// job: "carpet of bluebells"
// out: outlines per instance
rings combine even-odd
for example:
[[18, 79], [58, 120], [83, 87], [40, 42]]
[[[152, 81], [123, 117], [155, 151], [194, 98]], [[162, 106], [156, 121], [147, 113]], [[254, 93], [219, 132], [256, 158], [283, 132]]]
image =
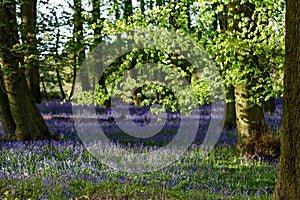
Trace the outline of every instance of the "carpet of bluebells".
[[[140, 174], [120, 172], [109, 167], [96, 160], [84, 147], [76, 133], [76, 129], [72, 117], [72, 107], [70, 103], [61, 104], [58, 100], [39, 104], [40, 110], [53, 133], [59, 135], [59, 139], [46, 141], [8, 142], [0, 139], [0, 199], [270, 199], [276, 179], [278, 159], [270, 160], [258, 159], [253, 161], [240, 158], [234, 151], [237, 135], [236, 130], [223, 130], [215, 149], [205, 157], [200, 156], [202, 143], [209, 124], [211, 111], [209, 105], [199, 107], [200, 116], [192, 120], [199, 120], [199, 128], [194, 142], [184, 156], [171, 165], [155, 172]], [[162, 131], [149, 139], [137, 139], [119, 130], [109, 109], [97, 108], [97, 113], [103, 116], [98, 120], [110, 141], [119, 142], [124, 145], [151, 147], [156, 146], [163, 146], [172, 140], [180, 122], [180, 113], [169, 113], [167, 122]], [[276, 110], [274, 115], [266, 115], [266, 120], [274, 134], [279, 134], [281, 129], [281, 102], [279, 98], [276, 102]], [[130, 118], [138, 124], [147, 123], [148, 108], [134, 107], [129, 112], [130, 116], [119, 116]]]

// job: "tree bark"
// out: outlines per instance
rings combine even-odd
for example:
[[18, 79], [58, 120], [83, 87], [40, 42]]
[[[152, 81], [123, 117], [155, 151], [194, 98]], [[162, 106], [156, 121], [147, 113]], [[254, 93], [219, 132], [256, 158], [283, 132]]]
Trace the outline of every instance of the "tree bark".
[[37, 139], [50, 138], [51, 134], [35, 103], [35, 102], [29, 92], [28, 86], [25, 77], [25, 73], [17, 69], [10, 74], [5, 74], [4, 79], [5, 85], [10, 106], [11, 114], [14, 120], [16, 125], [15, 134], [17, 140], [26, 140]]
[[102, 35], [103, 23], [104, 19], [102, 17], [101, 19], [100, 0], [92, 0], [92, 11], [93, 21], [92, 19], [94, 26], [94, 43], [93, 47], [95, 47], [102, 42]]
[[25, 45], [24, 56], [24, 60], [26, 71], [26, 78], [30, 92], [33, 97], [37, 103], [41, 102], [40, 84], [39, 67], [38, 59], [37, 44], [37, 40], [36, 36], [37, 32], [36, 24], [37, 16], [36, 12], [37, 6], [37, 0], [21, 0], [22, 26], [22, 40]]
[[[82, 13], [82, 1], [80, 0], [74, 0], [74, 33], [76, 54], [76, 64], [77, 66], [81, 66], [82, 62], [84, 61], [86, 57], [85, 52], [85, 46], [84, 37], [83, 32], [84, 34], [83, 24], [84, 18], [83, 20]], [[83, 91], [88, 91], [92, 88], [91, 87], [89, 80], [89, 75], [87, 71], [83, 70], [81, 70], [79, 76], [81, 80], [81, 83]]]
[[270, 98], [269, 100], [264, 102], [264, 111], [270, 115], [273, 115], [275, 112], [276, 107], [275, 103], [275, 99], [274, 98]]
[[226, 94], [226, 99], [231, 101], [229, 102], [227, 102], [226, 105], [226, 112], [224, 126], [227, 128], [231, 129], [236, 128], [236, 118], [235, 101], [235, 97], [234, 86], [230, 86], [229, 88], [228, 86], [228, 90]]
[[[6, 1], [0, 4], [0, 24], [5, 25], [0, 27], [0, 60], [1, 72], [3, 75], [2, 83], [4, 87], [4, 91], [2, 88], [0, 106], [5, 111], [0, 113], [1, 119], [7, 121], [6, 133], [7, 139], [20, 140], [42, 139], [51, 137], [51, 133], [47, 125], [42, 117], [32, 96], [29, 91], [28, 84], [26, 80], [25, 71], [24, 67], [19, 66], [22, 60], [22, 53], [20, 52], [14, 47], [19, 45], [18, 28], [16, 18], [16, 3], [14, 0], [10, 1]], [[9, 103], [9, 109], [7, 108]]]
[[16, 125], [13, 118], [11, 114], [9, 103], [5, 88], [3, 79], [3, 75], [0, 70], [0, 73], [0, 113], [0, 119], [2, 123], [3, 130], [5, 134], [5, 137], [9, 140], [15, 140], [14, 132], [16, 128]]
[[265, 120], [262, 106], [255, 105], [251, 105], [251, 104], [248, 100], [249, 96], [248, 89], [246, 85], [239, 85], [235, 87], [235, 103], [237, 119], [238, 138], [237, 145], [238, 150], [245, 156], [252, 156], [256, 154], [264, 154], [261, 144], [262, 144], [263, 135], [267, 133], [267, 126]]
[[[62, 99], [66, 99], [66, 97], [63, 87], [62, 79], [60, 75], [60, 71], [57, 67], [55, 70], [56, 74], [56, 76], [58, 83]], [[58, 53], [60, 38], [60, 31], [58, 27], [56, 35], [55, 48], [55, 57], [56, 55], [55, 61], [57, 58], [60, 62], [59, 51]], [[55, 11], [55, 23], [58, 24], [59, 24], [58, 17], [57, 18], [57, 14]]]
[[124, 15], [126, 18], [128, 22], [128, 17], [132, 16], [133, 15], [133, 11], [132, 0], [124, 0]]
[[284, 81], [283, 109], [282, 124], [281, 147], [280, 159], [277, 182], [273, 196], [273, 200], [290, 199], [300, 199], [300, 136], [299, 132], [300, 128], [300, 100], [299, 96], [300, 92], [300, 17], [300, 2], [297, 0], [287, 0], [286, 22], [286, 40], [285, 47], [286, 51], [285, 56]]

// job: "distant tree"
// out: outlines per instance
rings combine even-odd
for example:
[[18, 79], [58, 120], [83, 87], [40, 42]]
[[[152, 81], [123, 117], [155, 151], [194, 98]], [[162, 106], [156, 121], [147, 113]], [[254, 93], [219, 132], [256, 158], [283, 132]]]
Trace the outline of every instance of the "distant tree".
[[22, 49], [19, 42], [18, 27], [16, 15], [16, 0], [12, 0], [10, 1], [4, 1], [0, 2], [0, 65], [1, 69], [0, 78], [1, 89], [0, 94], [0, 118], [3, 125], [6, 138], [10, 140], [19, 140], [42, 139], [51, 137], [51, 133], [40, 112], [29, 89], [28, 83], [26, 80], [26, 68], [24, 69], [22, 53]]
[[[235, 99], [235, 90], [233, 84], [229, 84], [226, 88], [226, 101], [227, 99], [226, 108], [226, 114], [225, 116], [224, 127], [229, 128], [229, 129], [236, 128], [236, 120]], [[212, 9], [214, 13], [213, 31], [217, 34], [217, 31], [225, 32], [230, 30], [230, 27], [228, 26], [228, 22], [230, 19], [228, 16], [228, 6], [223, 4], [223, 11], [221, 12], [217, 12], [218, 8], [219, 5], [220, 7], [220, 2], [214, 2], [212, 5]]]
[[[82, 4], [82, 0], [73, 0], [74, 6], [74, 19], [73, 17], [74, 23], [74, 30], [73, 35], [75, 44], [76, 54], [76, 64], [77, 66], [81, 66], [82, 62], [84, 61], [86, 57], [85, 50], [85, 46], [84, 31], [83, 26], [84, 22]], [[89, 75], [86, 73], [82, 72], [81, 74], [80, 72], [80, 80], [81, 78], [82, 88], [86, 91], [87, 91], [92, 88], [91, 87], [89, 80]]]
[[[58, 27], [59, 26], [58, 17], [55, 11], [54, 10], [55, 23], [57, 27], [57, 34], [56, 32], [55, 43], [55, 60], [61, 61], [61, 58], [59, 54], [60, 35], [60, 29]], [[56, 76], [60, 91], [62, 99], [66, 99], [66, 96], [63, 87], [62, 79], [60, 69], [57, 67], [56, 66], [55, 73], [56, 71]]]
[[100, 2], [102, 1], [98, 0], [92, 0], [92, 25], [94, 33], [94, 43], [93, 47], [97, 46], [98, 44], [102, 42], [102, 36], [103, 22], [103, 18], [101, 18], [101, 12], [100, 8], [101, 8]]
[[300, 130], [300, 57], [300, 2], [297, 0], [286, 0], [286, 43], [285, 47], [286, 51], [285, 57], [284, 78], [283, 112], [282, 119], [282, 125], [281, 146], [280, 159], [277, 182], [273, 196], [273, 200], [291, 199], [300, 199]]

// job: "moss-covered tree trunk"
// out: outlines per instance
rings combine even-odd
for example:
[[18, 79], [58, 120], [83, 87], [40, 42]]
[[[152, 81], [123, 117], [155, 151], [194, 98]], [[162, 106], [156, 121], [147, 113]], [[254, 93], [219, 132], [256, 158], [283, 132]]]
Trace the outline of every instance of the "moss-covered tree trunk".
[[235, 87], [235, 103], [237, 119], [238, 138], [237, 145], [238, 150], [244, 155], [266, 154], [262, 148], [262, 143], [263, 135], [267, 133], [267, 126], [265, 120], [262, 106], [254, 105], [251, 104], [248, 99], [249, 97], [249, 88], [247, 88], [247, 85], [239, 85]]
[[0, 51], [1, 81], [2, 89], [0, 93], [1, 96], [0, 107], [4, 112], [0, 112], [0, 116], [4, 125], [4, 129], [7, 139], [20, 140], [39, 139], [48, 138], [52, 135], [47, 125], [41, 115], [38, 109], [34, 99], [29, 91], [28, 84], [26, 80], [25, 71], [24, 67], [20, 67], [22, 56], [15, 47], [18, 46], [19, 41], [18, 34], [18, 29], [16, 17], [16, 2], [14, 1], [6, 1], [0, 3]]
[[273, 196], [273, 200], [279, 200], [286, 199], [293, 200], [300, 199], [300, 17], [300, 2], [297, 0], [287, 0], [286, 25], [286, 47], [284, 75], [284, 85], [282, 127], [280, 161], [277, 182]]

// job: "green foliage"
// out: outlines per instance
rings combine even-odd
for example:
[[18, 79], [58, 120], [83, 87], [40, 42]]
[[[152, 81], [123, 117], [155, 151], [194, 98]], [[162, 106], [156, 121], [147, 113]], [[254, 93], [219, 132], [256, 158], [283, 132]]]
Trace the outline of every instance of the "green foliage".
[[[285, 4], [283, 0], [278, 1], [270, 0], [260, 2], [256, 1], [243, 0], [233, 7], [233, 0], [224, 1], [214, 0], [209, 2], [201, 0], [193, 1], [182, 0], [165, 2], [162, 6], [151, 6], [149, 2], [145, 2], [145, 13], [134, 5], [132, 16], [124, 15], [124, 2], [101, 2], [99, 6], [102, 10], [100, 18], [94, 21], [92, 11], [86, 10], [82, 12], [85, 27], [84, 38], [86, 49], [94, 47], [98, 38], [105, 42], [110, 41], [110, 37], [129, 30], [135, 30], [141, 28], [167, 28], [191, 36], [200, 46], [206, 50], [222, 75], [223, 81], [226, 86], [248, 83], [250, 88], [250, 101], [257, 104], [274, 97], [281, 97], [283, 89], [282, 85], [284, 54], [284, 26]], [[176, 85], [176, 79], [180, 77], [189, 81], [199, 103], [209, 102], [211, 97], [208, 88], [210, 87], [204, 79], [199, 80], [193, 76], [193, 68], [176, 52], [172, 52], [173, 44], [179, 41], [165, 41], [165, 45], [161, 44], [161, 49], [135, 49], [120, 58], [111, 65], [104, 74], [104, 85], [96, 89], [94, 98], [98, 104], [103, 105], [110, 99], [113, 93], [120, 94], [122, 99], [129, 102], [133, 98], [132, 90], [140, 87], [139, 80], [133, 81], [137, 77], [123, 76], [133, 68], [140, 69], [144, 67], [146, 63], [157, 63], [163, 65], [167, 68], [175, 70], [178, 74], [166, 76], [164, 81], [174, 80], [172, 85]], [[59, 7], [47, 7], [53, 10], [40, 21], [40, 31], [45, 36], [39, 46], [41, 52], [47, 52], [51, 56], [41, 57], [42, 61], [41, 76], [49, 89], [58, 91], [58, 83], [56, 69], [60, 72], [64, 90], [70, 92], [73, 79], [79, 68], [76, 64], [76, 41], [68, 34], [61, 32], [59, 36], [59, 43], [55, 44], [55, 36], [52, 31], [64, 27], [71, 31], [73, 26], [69, 23], [72, 19], [72, 13], [65, 9], [57, 24], [47, 18], [54, 19], [57, 14], [53, 11]], [[149, 82], [145, 88], [150, 91], [143, 91], [140, 95], [160, 93], [166, 98], [157, 99], [155, 103], [160, 103], [167, 106], [178, 103], [178, 97], [169, 102], [171, 95], [167, 98], [164, 90], [159, 90], [158, 84]], [[130, 86], [122, 96], [119, 89], [124, 89], [124, 83]], [[132, 40], [143, 43], [142, 39], [135, 36]], [[101, 34], [92, 32], [97, 27], [101, 29]], [[151, 103], [146, 97], [141, 103], [146, 104]], [[118, 86], [118, 81], [123, 81], [122, 87]], [[144, 68], [151, 73], [152, 68]], [[237, 7], [240, 12], [234, 12]], [[253, 9], [250, 13], [248, 7]], [[159, 40], [153, 42], [159, 44]], [[186, 45], [183, 40], [182, 45]]]
[[[219, 68], [223, 76], [225, 84], [229, 86], [246, 83], [250, 86], [250, 101], [254, 104], [265, 101], [273, 97], [279, 97], [283, 95], [282, 86], [284, 56], [284, 14], [285, 12], [284, 1], [277, 1], [269, 0], [260, 2], [242, 1], [237, 5], [240, 13], [233, 13], [232, 1], [224, 1], [217, 3], [218, 1], [211, 2], [216, 3], [217, 7], [211, 7], [215, 16], [220, 18], [228, 16], [229, 20], [227, 27], [223, 24], [219, 24], [216, 28], [213, 23], [207, 25], [213, 30], [208, 33], [210, 37], [207, 43], [206, 48], [213, 57], [216, 64]], [[253, 10], [249, 13], [248, 9], [249, 5], [254, 6]], [[227, 14], [225, 7], [230, 8]]]

